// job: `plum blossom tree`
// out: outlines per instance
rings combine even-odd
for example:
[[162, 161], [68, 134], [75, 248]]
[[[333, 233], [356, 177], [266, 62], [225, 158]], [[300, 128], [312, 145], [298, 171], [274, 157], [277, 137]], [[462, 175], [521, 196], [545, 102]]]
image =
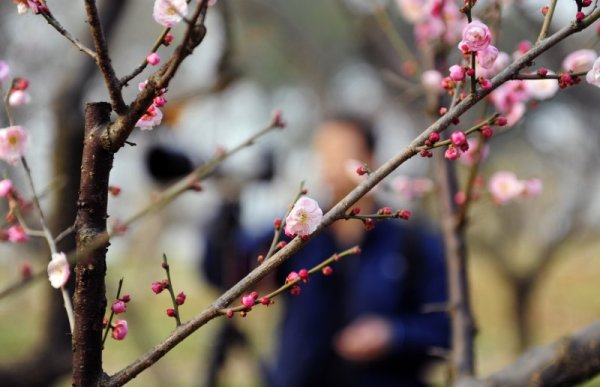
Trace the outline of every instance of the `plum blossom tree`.
[[[453, 326], [453, 346], [449, 361], [451, 380], [455, 383], [486, 383], [475, 380], [474, 345], [475, 325], [470, 307], [465, 230], [469, 206], [475, 197], [479, 166], [488, 153], [488, 142], [493, 135], [516, 125], [526, 113], [528, 102], [549, 99], [561, 89], [577, 85], [584, 75], [588, 84], [600, 86], [600, 63], [593, 50], [577, 50], [565, 58], [562, 71], [553, 72], [543, 68], [534, 69], [534, 61], [558, 43], [591, 26], [600, 18], [600, 10], [590, 1], [576, 0], [571, 22], [547, 37], [557, 0], [543, 11], [545, 18], [536, 44], [521, 43], [512, 57], [491, 44], [497, 40], [497, 33], [485, 22], [475, 18], [476, 1], [397, 1], [403, 17], [414, 25], [415, 41], [420, 50], [432, 56], [433, 67], [422, 73], [423, 88], [431, 101], [430, 112], [436, 112], [431, 123], [403, 149], [376, 170], [360, 164], [354, 172], [363, 177], [352, 191], [325, 214], [316, 201], [307, 196], [303, 186], [286, 215], [275, 222], [272, 246], [255, 269], [219, 297], [207, 308], [183, 323], [178, 307], [185, 303], [186, 293], [175, 291], [166, 256], [162, 265], [168, 278], [152, 283], [151, 288], [156, 295], [167, 289], [174, 305], [165, 312], [176, 320], [176, 328], [169, 336], [141, 357], [112, 375], [106, 375], [102, 366], [102, 350], [108, 334], [117, 341], [127, 338], [130, 324], [123, 318], [112, 321], [114, 315], [126, 312], [129, 295], [120, 296], [122, 281], [107, 318], [105, 275], [107, 270], [106, 253], [111, 239], [125, 232], [128, 226], [153, 211], [157, 211], [186, 192], [201, 190], [200, 183], [223, 161], [271, 131], [286, 126], [281, 113], [275, 113], [267, 127], [233, 149], [222, 151], [171, 186], [130, 218], [107, 227], [107, 196], [119, 190], [108, 185], [115, 154], [130, 143], [128, 139], [134, 129], [150, 130], [161, 125], [170, 84], [184, 62], [203, 41], [207, 32], [205, 20], [215, 1], [156, 0], [152, 12], [153, 19], [164, 28], [152, 48], [131, 73], [119, 78], [113, 65], [106, 35], [95, 0], [85, 0], [85, 15], [93, 44], [90, 48], [66, 30], [52, 12], [53, 4], [42, 0], [17, 0], [15, 4], [18, 14], [31, 13], [45, 19], [54, 29], [95, 62], [110, 102], [89, 102], [84, 110], [83, 147], [76, 224], [65, 233], [75, 232], [77, 244], [75, 251], [60, 252], [56, 247], [61, 234], [54, 235], [47, 225], [27, 160], [28, 131], [14, 120], [12, 110], [32, 102], [27, 79], [13, 77], [9, 89], [1, 89], [8, 125], [0, 130], [0, 158], [14, 168], [21, 166], [27, 175], [30, 191], [27, 195], [17, 191], [9, 179], [0, 180], [0, 196], [10, 204], [5, 239], [14, 243], [26, 242], [31, 237], [44, 237], [50, 252], [47, 273], [51, 286], [61, 290], [73, 337], [73, 386], [116, 386], [125, 384], [150, 367], [187, 337], [214, 318], [244, 316], [260, 305], [269, 306], [273, 298], [286, 291], [299, 296], [301, 287], [313, 274], [331, 275], [333, 265], [343, 257], [359, 254], [361, 249], [354, 247], [325, 259], [317, 266], [291, 273], [280, 288], [262, 297], [252, 289], [259, 281], [298, 251], [314, 236], [341, 219], [361, 221], [367, 229], [375, 227], [375, 222], [387, 219], [409, 220], [412, 212], [384, 207], [373, 214], [361, 214], [354, 204], [406, 161], [418, 155], [424, 158], [437, 157], [441, 201], [444, 209], [443, 226], [449, 270], [450, 302], [443, 307], [451, 314]], [[543, 186], [539, 179], [522, 180], [510, 171], [499, 171], [490, 178], [486, 186], [495, 204], [504, 204], [518, 197], [537, 197]], [[579, 381], [600, 371], [596, 362], [582, 369], [564, 364], [560, 383]], [[123, 91], [148, 65], [153, 74], [139, 84], [137, 96], [127, 104]], [[599, 340], [600, 331], [596, 325], [571, 339], [574, 346], [584, 347]], [[459, 189], [452, 161], [461, 159], [471, 168], [465, 189]], [[543, 365], [543, 358], [532, 367], [524, 367], [516, 383], [526, 384]], [[23, 219], [22, 213], [33, 208], [42, 230], [30, 229]], [[3, 60], [0, 64], [0, 84], [12, 79], [9, 64]], [[73, 300], [65, 287], [72, 273], [76, 276]], [[176, 46], [172, 54], [161, 57], [159, 50], [171, 44]], [[465, 115], [481, 105], [486, 113], [472, 118]], [[447, 130], [471, 118], [473, 123], [465, 129]], [[405, 66], [404, 76], [415, 75], [414, 61]], [[420, 188], [411, 187], [411, 195], [426, 190], [422, 180]], [[288, 243], [281, 241], [282, 231], [294, 238]], [[176, 39], [170, 31], [176, 27], [183, 31]], [[555, 355], [556, 346], [542, 351]], [[0, 294], [8, 294], [23, 282]], [[456, 56], [459, 62], [448, 66]], [[407, 45], [394, 40], [399, 47]], [[551, 374], [546, 385], [552, 385]], [[231, 306], [239, 298], [240, 305]], [[503, 379], [497, 375], [489, 380]]]

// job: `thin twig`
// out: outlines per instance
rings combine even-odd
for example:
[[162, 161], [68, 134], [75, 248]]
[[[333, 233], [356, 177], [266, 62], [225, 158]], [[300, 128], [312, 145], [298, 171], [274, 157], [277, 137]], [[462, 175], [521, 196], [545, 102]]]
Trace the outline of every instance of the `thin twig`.
[[179, 327], [181, 325], [181, 321], [179, 313], [179, 305], [177, 302], [170, 273], [170, 266], [169, 266], [166, 254], [163, 253], [163, 268], [166, 272], [168, 284], [168, 289], [171, 299], [172, 303], [175, 313], [176, 327]]
[[[112, 320], [114, 316], [114, 312], [112, 308], [112, 303], [111, 305], [111, 310], [104, 335], [103, 334], [102, 344], [102, 348], [104, 348], [105, 342], [107, 338], [108, 334], [111, 329]], [[115, 299], [118, 300], [120, 296], [120, 292], [121, 292], [124, 279], [122, 278], [121, 278], [118, 283], [118, 287]]]
[[[553, 79], [557, 80], [560, 79], [561, 75], [559, 74], [549, 74], [542, 76], [538, 74], [517, 74], [511, 79], [520, 80], [536, 80]], [[587, 75], [587, 71], [583, 71], [581, 72], [571, 73], [569, 74], [573, 77], [579, 77]]]
[[[253, 135], [245, 141], [228, 151], [219, 154], [194, 170], [190, 174], [174, 184], [159, 195], [157, 199], [131, 216], [125, 221], [121, 223], [124, 227], [128, 227], [138, 220], [151, 213], [163, 208], [210, 174], [218, 165], [243, 149], [252, 145], [260, 138], [276, 128], [273, 122], [271, 124]], [[108, 242], [112, 237], [118, 234], [115, 230], [102, 233], [87, 245], [86, 249], [78, 255], [71, 253], [67, 255], [71, 264], [76, 263], [79, 259], [92, 251]], [[5, 289], [0, 291], [0, 299], [17, 289], [21, 288], [23, 284], [19, 281], [6, 287]], [[32, 276], [34, 279], [43, 278], [45, 273], [41, 272]]]
[[456, 219], [457, 229], [463, 229], [466, 224], [468, 210], [473, 198], [473, 192], [478, 173], [482, 160], [482, 156], [486, 141], [484, 135], [480, 133], [477, 147], [474, 152], [473, 163], [470, 169], [466, 187], [464, 191], [465, 195], [464, 202], [460, 206]]
[[[144, 58], [144, 59], [130, 74], [123, 77], [119, 80], [120, 86], [122, 88], [128, 85], [129, 82], [143, 71], [148, 65], [148, 61]], [[166, 35], [172, 30], [168, 27], [163, 30], [154, 43], [151, 48], [149, 52], [156, 52], [160, 46], [164, 43]]]
[[[360, 249], [359, 246], [355, 246], [342, 252], [334, 254], [309, 270], [307, 274], [311, 275], [321, 271], [325, 267], [339, 261], [341, 258], [352, 255], [356, 255], [360, 253]], [[263, 297], [271, 300], [282, 293], [302, 282], [303, 278], [297, 278], [297, 279], [287, 282], [274, 291]], [[247, 311], [251, 308], [241, 305], [236, 307], [218, 310], [223, 315], [227, 315], [229, 311], [234, 312]]]
[[[52, 257], [57, 253], [56, 243], [47, 224], [44, 214], [39, 201], [29, 166], [25, 157], [24, 156], [20, 159], [25, 170], [27, 179], [32, 196], [32, 201], [38, 214], [38, 217], [48, 245], [50, 249]], [[71, 332], [74, 331], [75, 322], [72, 303], [68, 291], [64, 285], [60, 288], [65, 308], [69, 322]]]
[[274, 253], [276, 251], [277, 245], [281, 237], [282, 232], [285, 227], [286, 223], [286, 219], [293, 207], [296, 202], [300, 198], [303, 193], [304, 189], [304, 180], [300, 184], [300, 188], [291, 205], [288, 210], [287, 214], [281, 220], [279, 227], [275, 228], [273, 238], [269, 249], [267, 253], [264, 258], [263, 262], [269, 259]]
[[386, 7], [382, 6], [375, 12], [376, 19], [380, 27], [398, 54], [400, 59], [408, 60], [414, 63], [416, 72], [419, 74], [421, 71], [421, 67], [420, 63], [410, 48], [401, 35], [397, 32], [387, 11]]
[[69, 41], [82, 52], [87, 55], [91, 58], [96, 62], [98, 62], [98, 57], [96, 53], [92, 49], [88, 47], [76, 38], [67, 30], [60, 23], [51, 13], [49, 10], [41, 10], [40, 13], [49, 24]]
[[546, 38], [550, 25], [552, 21], [555, 10], [557, 4], [557, 0], [550, 0], [550, 3], [547, 14], [545, 15], [543, 23], [539, 34], [536, 43], [537, 44], [541, 41]]

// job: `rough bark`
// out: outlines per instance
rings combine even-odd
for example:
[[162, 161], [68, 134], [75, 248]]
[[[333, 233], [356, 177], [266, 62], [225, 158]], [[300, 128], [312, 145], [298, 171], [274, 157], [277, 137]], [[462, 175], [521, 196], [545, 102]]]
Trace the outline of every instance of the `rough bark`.
[[[107, 244], [80, 258], [76, 266], [76, 289], [74, 297], [75, 327], [73, 342], [73, 386], [92, 386], [98, 383], [102, 375], [102, 321], [106, 308], [105, 281]], [[105, 130], [110, 121], [111, 105], [103, 102], [87, 104], [85, 111], [85, 135], [81, 169], [80, 191], [77, 206], [77, 231], [76, 238], [78, 254], [83, 253], [92, 240], [106, 230], [107, 208], [109, 175], [113, 162], [113, 153], [104, 149], [101, 144], [101, 132]]]
[[458, 387], [546, 387], [572, 386], [585, 381], [600, 373], [600, 322], [597, 322], [570, 336], [565, 337], [551, 344], [531, 349], [506, 368], [483, 379], [466, 381], [459, 383]]

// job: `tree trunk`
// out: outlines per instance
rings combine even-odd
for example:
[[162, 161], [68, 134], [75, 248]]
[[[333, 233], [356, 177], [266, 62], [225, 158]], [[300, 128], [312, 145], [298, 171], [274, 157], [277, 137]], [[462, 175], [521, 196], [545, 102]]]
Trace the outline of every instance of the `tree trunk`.
[[73, 341], [73, 385], [80, 387], [95, 386], [102, 376], [102, 322], [106, 307], [105, 284], [106, 263], [105, 259], [108, 243], [93, 250], [86, 255], [82, 255], [94, 239], [106, 230], [108, 188], [110, 171], [112, 167], [114, 155], [103, 148], [100, 141], [102, 132], [110, 122], [111, 105], [106, 102], [86, 104], [85, 115], [85, 135], [81, 171], [80, 191], [77, 206], [77, 251], [79, 259], [76, 265], [76, 286], [74, 298], [75, 327]]

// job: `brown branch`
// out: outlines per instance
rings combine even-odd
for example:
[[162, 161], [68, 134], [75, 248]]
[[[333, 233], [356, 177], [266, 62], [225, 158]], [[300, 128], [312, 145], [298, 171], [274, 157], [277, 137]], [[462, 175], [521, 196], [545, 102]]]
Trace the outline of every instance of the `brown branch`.
[[474, 341], [476, 329], [470, 301], [467, 259], [468, 257], [464, 222], [458, 223], [457, 219], [461, 211], [454, 199], [458, 189], [458, 185], [454, 163], [445, 159], [442, 154], [436, 154], [436, 170], [438, 174], [440, 201], [442, 205], [442, 229], [448, 273], [449, 311], [451, 319], [452, 349], [450, 356], [450, 380], [455, 382], [462, 378], [474, 375], [475, 367]]
[[[175, 75], [179, 67], [185, 58], [192, 54], [193, 50], [203, 41], [206, 33], [206, 28], [204, 24], [204, 17], [207, 11], [207, 0], [204, 0], [198, 4], [194, 13], [190, 20], [186, 32], [182, 41], [165, 64], [155, 73], [149, 78], [146, 86], [138, 95], [124, 114], [121, 115], [108, 129], [103, 135], [103, 141], [105, 148], [115, 152], [122, 147], [139, 119], [146, 111], [152, 103], [154, 97], [158, 95], [160, 90], [168, 87], [170, 81]], [[200, 20], [200, 25], [196, 23]]]
[[565, 337], [549, 345], [538, 347], [528, 351], [514, 362], [502, 370], [480, 380], [470, 380], [460, 383], [457, 387], [488, 387], [527, 386], [544, 387], [573, 386], [585, 381], [600, 373], [600, 322], [596, 322], [570, 336]]
[[127, 107], [122, 96], [120, 84], [112, 65], [106, 41], [95, 0], [85, 0], [85, 5], [87, 16], [87, 23], [89, 25], [97, 56], [97, 64], [103, 76], [113, 109], [119, 115], [126, 113]]
[[[560, 79], [561, 75], [559, 74], [548, 74], [544, 76], [542, 76], [538, 74], [517, 74], [511, 79], [520, 80], [536, 80], [553, 79], [557, 80]], [[587, 71], [581, 71], [583, 72], [571, 73], [569, 74], [573, 77], [579, 77], [587, 75]]]
[[[233, 148], [223, 153], [216, 155], [212, 159], [201, 165], [185, 177], [172, 185], [160, 194], [156, 200], [139, 210], [120, 224], [126, 228], [150, 213], [157, 211], [163, 208], [180, 196], [213, 172], [216, 167], [229, 158], [243, 149], [252, 145], [260, 138], [276, 128], [274, 120], [270, 125], [264, 128]], [[106, 245], [115, 234], [114, 230], [111, 232], [105, 231], [99, 234], [87, 245], [85, 250], [79, 251], [74, 255], [70, 253], [68, 257], [71, 264], [78, 262], [82, 258], [97, 248]], [[43, 278], [47, 275], [45, 270], [34, 274], [26, 279], [22, 279], [0, 290], [0, 299], [9, 295], [22, 288], [33, 280], [37, 280]]]
[[557, 4], [557, 0], [551, 0], [550, 5], [544, 19], [543, 24], [537, 39], [536, 43], [538, 43], [542, 40], [546, 38], [550, 25], [552, 21], [555, 9]]
[[68, 40], [82, 52], [86, 54], [96, 62], [98, 61], [98, 57], [96, 53], [90, 48], [81, 42], [76, 38], [67, 30], [60, 23], [51, 13], [49, 10], [43, 10], [39, 12], [49, 24]]
[[[403, 151], [387, 161], [341, 200], [328, 212], [324, 216], [322, 222], [307, 241], [335, 222], [341, 216], [356, 202], [398, 167], [417, 153], [417, 148], [428, 138], [431, 133], [443, 131], [457, 118], [486, 96], [494, 89], [510, 79], [516, 73], [527, 66], [531, 61], [567, 37], [587, 27], [600, 17], [600, 11], [596, 11], [582, 22], [569, 25], [534, 47], [524, 55], [506, 68], [492, 80], [492, 88], [488, 90], [479, 90], [474, 94], [468, 96], [414, 139]], [[219, 310], [226, 307], [268, 274], [273, 271], [301, 248], [306, 242], [299, 238], [295, 238], [263, 264], [256, 268], [222, 295], [209, 307], [192, 319], [177, 329], [162, 342], [125, 368], [113, 375], [103, 386], [120, 386], [128, 382], [156, 362], [183, 340], [205, 324], [219, 315]]]

